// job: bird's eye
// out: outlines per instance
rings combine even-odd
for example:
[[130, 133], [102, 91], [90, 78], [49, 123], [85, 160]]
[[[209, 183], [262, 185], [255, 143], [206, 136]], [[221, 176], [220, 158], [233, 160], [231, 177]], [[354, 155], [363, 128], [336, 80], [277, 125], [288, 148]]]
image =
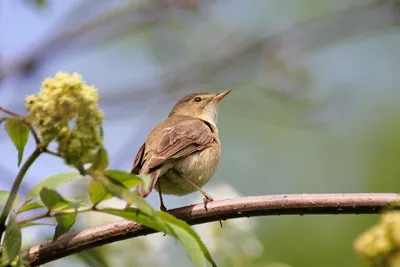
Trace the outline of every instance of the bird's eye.
[[201, 102], [202, 99], [200, 97], [196, 97], [194, 100], [194, 102]]

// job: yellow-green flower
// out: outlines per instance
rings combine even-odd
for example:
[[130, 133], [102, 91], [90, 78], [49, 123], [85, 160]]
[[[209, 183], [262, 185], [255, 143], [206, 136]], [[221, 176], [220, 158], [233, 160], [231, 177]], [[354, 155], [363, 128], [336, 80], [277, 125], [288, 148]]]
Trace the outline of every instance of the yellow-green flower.
[[[395, 254], [399, 254], [400, 250], [400, 211], [392, 211], [384, 214], [381, 219], [379, 224], [370, 229], [357, 238], [354, 244], [355, 251], [361, 256], [369, 261], [374, 266], [379, 266], [383, 263], [387, 264], [388, 260]], [[383, 265], [386, 266], [398, 266], [396, 265]], [[396, 257], [396, 263], [400, 258]], [[392, 259], [393, 263], [395, 258]]]
[[58, 153], [62, 155], [68, 164], [74, 165], [80, 163], [102, 145], [102, 141], [99, 128], [103, 122], [103, 114], [98, 106], [98, 101], [99, 97], [96, 88], [88, 85], [84, 82], [79, 74], [75, 73], [71, 74], [64, 72], [59, 72], [52, 78], [47, 78], [43, 81], [41, 89], [37, 96], [31, 95], [26, 97], [26, 107], [29, 112], [29, 119], [37, 128], [41, 137], [46, 144], [54, 140], [59, 144], [58, 149]]

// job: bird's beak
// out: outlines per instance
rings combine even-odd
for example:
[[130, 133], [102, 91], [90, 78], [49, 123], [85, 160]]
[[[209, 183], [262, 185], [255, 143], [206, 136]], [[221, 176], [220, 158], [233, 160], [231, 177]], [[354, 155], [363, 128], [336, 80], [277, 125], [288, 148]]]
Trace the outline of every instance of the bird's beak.
[[214, 97], [213, 100], [216, 100], [218, 102], [222, 100], [222, 99], [232, 91], [232, 89], [230, 89], [228, 90], [223, 92]]

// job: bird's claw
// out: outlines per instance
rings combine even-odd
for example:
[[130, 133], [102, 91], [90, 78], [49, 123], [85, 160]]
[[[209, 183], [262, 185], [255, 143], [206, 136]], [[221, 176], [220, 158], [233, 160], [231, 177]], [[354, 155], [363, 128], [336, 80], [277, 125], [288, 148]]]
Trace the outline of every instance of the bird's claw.
[[164, 204], [161, 204], [160, 206], [160, 210], [164, 212], [168, 211], [167, 210], [167, 209]]
[[206, 211], [208, 211], [207, 204], [210, 202], [215, 201], [210, 197], [206, 197], [204, 198], [203, 199], [204, 207]]

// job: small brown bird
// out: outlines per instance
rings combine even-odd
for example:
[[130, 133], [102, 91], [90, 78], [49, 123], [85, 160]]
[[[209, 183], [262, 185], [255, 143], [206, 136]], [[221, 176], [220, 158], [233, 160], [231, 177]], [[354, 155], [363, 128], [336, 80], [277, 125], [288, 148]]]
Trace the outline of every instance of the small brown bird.
[[154, 188], [158, 191], [160, 200], [160, 209], [166, 211], [161, 194], [177, 195], [181, 196], [189, 194], [195, 191], [200, 191], [204, 196], [204, 206], [214, 199], [201, 189], [213, 176], [219, 163], [221, 148], [217, 130], [218, 103], [232, 91], [228, 90], [220, 94], [210, 93], [198, 93], [190, 94], [180, 99], [171, 110], [167, 119], [158, 124], [149, 134], [145, 142], [138, 151], [134, 161], [131, 173], [142, 176], [150, 174], [150, 185], [141, 184], [136, 190], [142, 197], [148, 196]]

